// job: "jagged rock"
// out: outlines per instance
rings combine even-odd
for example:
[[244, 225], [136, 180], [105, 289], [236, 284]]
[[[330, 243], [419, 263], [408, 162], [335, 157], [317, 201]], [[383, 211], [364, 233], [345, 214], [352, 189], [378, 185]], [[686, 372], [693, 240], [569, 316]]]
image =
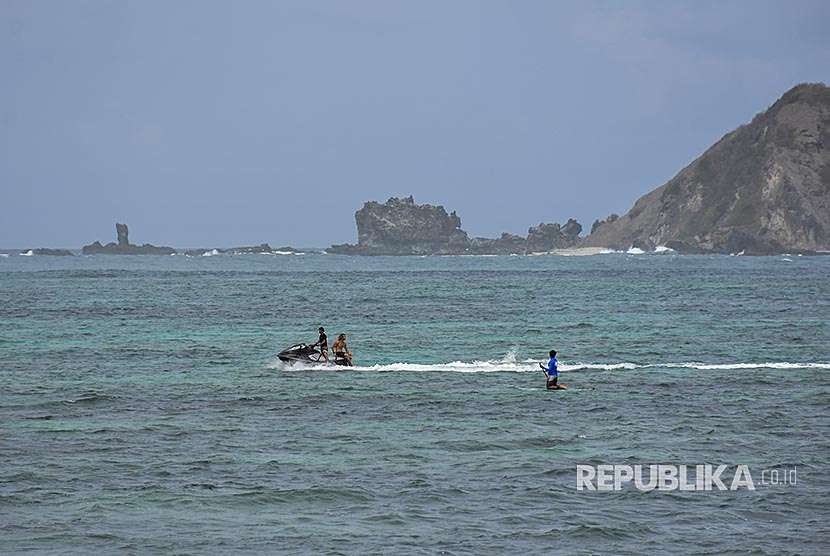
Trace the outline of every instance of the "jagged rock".
[[560, 227], [558, 223], [549, 224], [541, 223], [537, 226], [529, 228], [526, 244], [526, 251], [529, 253], [538, 253], [551, 251], [555, 249], [570, 248], [577, 244], [582, 227], [575, 219], [569, 219], [565, 225]]
[[85, 246], [82, 249], [83, 254], [109, 254], [132, 255], [168, 255], [173, 254], [177, 251], [170, 247], [160, 247], [149, 244], [139, 245], [130, 244], [128, 240], [128, 229], [126, 224], [116, 223], [116, 231], [118, 240], [118, 244], [111, 242], [106, 245], [102, 245], [98, 240], [93, 243]]
[[830, 252], [830, 88], [822, 84], [801, 84], [788, 91], [766, 111], [756, 116], [751, 122], [729, 133], [665, 184], [640, 198], [628, 213], [616, 220], [596, 223], [584, 245], [626, 249], [631, 246], [646, 248], [664, 245], [681, 252], [703, 252], [761, 254], [788, 252]]
[[574, 219], [571, 217], [561, 229], [562, 234], [574, 245], [582, 231], [582, 226]]
[[390, 198], [386, 203], [368, 202], [354, 214], [358, 231], [358, 242], [357, 246], [345, 244], [332, 246], [328, 251], [333, 253], [390, 255], [411, 254], [461, 253], [467, 248], [468, 240], [467, 234], [460, 228], [461, 220], [455, 212], [448, 214], [443, 206], [437, 206], [426, 204], [421, 205], [415, 204], [413, 197], [402, 198]]

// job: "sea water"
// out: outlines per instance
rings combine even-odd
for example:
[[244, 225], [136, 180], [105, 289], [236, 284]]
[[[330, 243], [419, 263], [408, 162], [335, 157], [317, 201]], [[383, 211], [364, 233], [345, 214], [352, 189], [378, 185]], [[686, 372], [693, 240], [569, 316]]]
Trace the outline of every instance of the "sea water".
[[[607, 254], [588, 257], [342, 257], [308, 252], [304, 255], [2, 257], [0, 261], [0, 552], [88, 553], [92, 552], [179, 553], [229, 552], [482, 554], [487, 553], [826, 553], [829, 544], [830, 257], [750, 257]], [[577, 465], [746, 465], [755, 471], [767, 468], [798, 469], [797, 485], [705, 492], [577, 491]], [[284, 367], [275, 354], [295, 341], [313, 342], [321, 324], [330, 336], [346, 333], [356, 368]], [[566, 391], [546, 392], [538, 365], [552, 348], [558, 350]]]

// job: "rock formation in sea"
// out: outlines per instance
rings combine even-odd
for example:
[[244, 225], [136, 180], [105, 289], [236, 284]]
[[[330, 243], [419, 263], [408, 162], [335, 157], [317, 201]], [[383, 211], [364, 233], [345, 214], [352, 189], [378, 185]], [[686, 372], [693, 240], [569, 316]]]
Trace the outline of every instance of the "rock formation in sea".
[[583, 245], [626, 249], [633, 247], [648, 249], [664, 246], [683, 252], [700, 252], [762, 254], [789, 252], [830, 252], [830, 88], [822, 84], [801, 84], [788, 91], [766, 111], [757, 115], [751, 122], [730, 132], [665, 184], [640, 198], [626, 215], [595, 222]]
[[116, 223], [117, 242], [119, 247], [126, 247], [130, 246], [128, 237], [129, 233], [128, 231], [128, 227], [126, 224]]
[[247, 254], [270, 253], [275, 250], [267, 243], [262, 243], [262, 244], [251, 246], [245, 246], [230, 248], [221, 251], [226, 252], [233, 254]]
[[541, 223], [537, 226], [531, 227], [528, 231], [526, 251], [530, 253], [545, 252], [556, 249], [569, 248], [575, 246], [579, 240], [579, 235], [582, 231], [582, 226], [574, 219], [569, 219], [563, 227], [556, 223], [550, 224]]
[[295, 248], [288, 246], [273, 248], [267, 243], [251, 246], [244, 246], [229, 248], [197, 248], [184, 250], [184, 254], [193, 256], [197, 256], [219, 254], [256, 254], [265, 253], [269, 254], [274, 253], [291, 253], [300, 252]]
[[391, 198], [385, 203], [368, 202], [355, 213], [359, 243], [335, 245], [328, 249], [329, 253], [361, 255], [490, 254], [523, 254], [528, 252], [545, 251], [563, 247], [572, 247], [577, 243], [582, 227], [573, 218], [561, 228], [559, 224], [543, 224], [530, 228], [527, 237], [506, 233], [495, 239], [476, 237], [471, 239], [461, 227], [461, 219], [454, 211], [449, 213], [441, 205], [416, 204], [413, 197]]
[[70, 250], [64, 249], [42, 248], [27, 249], [23, 252], [29, 253], [30, 251], [33, 255], [46, 256], [75, 256]]
[[116, 229], [118, 244], [111, 242], [105, 245], [97, 241], [82, 248], [83, 254], [107, 254], [130, 255], [168, 255], [173, 254], [177, 251], [170, 247], [162, 247], [149, 244], [140, 245], [136, 245], [129, 243], [128, 228], [126, 224], [116, 223]]

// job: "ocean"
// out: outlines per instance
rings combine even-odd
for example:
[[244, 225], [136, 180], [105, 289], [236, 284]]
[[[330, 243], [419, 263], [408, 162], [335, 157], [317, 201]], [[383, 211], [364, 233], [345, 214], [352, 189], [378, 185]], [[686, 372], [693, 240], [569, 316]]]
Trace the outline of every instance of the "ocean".
[[[586, 257], [538, 256], [482, 257], [349, 257], [309, 253], [298, 255], [0, 257], [0, 553], [106, 553], [563, 554], [826, 554], [830, 548], [830, 279], [830, 257], [751, 257], [606, 254]], [[576, 465], [747, 465], [757, 487], [732, 490], [578, 490]], [[313, 342], [321, 324], [330, 336], [345, 332], [357, 367], [334, 370], [321, 366], [285, 367], [275, 353], [298, 341]], [[547, 392], [537, 363], [556, 348], [566, 391]], [[797, 471], [797, 484], [761, 484], [764, 470]]]

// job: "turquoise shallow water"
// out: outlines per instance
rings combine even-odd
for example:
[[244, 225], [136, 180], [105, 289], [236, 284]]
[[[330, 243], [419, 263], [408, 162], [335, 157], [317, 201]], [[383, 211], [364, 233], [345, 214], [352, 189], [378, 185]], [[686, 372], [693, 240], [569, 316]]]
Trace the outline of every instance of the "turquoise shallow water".
[[[355, 258], [319, 255], [287, 256], [250, 255], [203, 257], [0, 257], [0, 552], [218, 552], [483, 554], [488, 553], [826, 553], [830, 544], [828, 456], [830, 452], [830, 258], [672, 256]], [[730, 492], [587, 492], [575, 490], [577, 464], [748, 464], [752, 470], [797, 467], [799, 484]], [[274, 354], [292, 342], [313, 340], [320, 323], [332, 334], [346, 332], [358, 366], [356, 370], [285, 369]], [[535, 363], [552, 347], [559, 351], [568, 391], [548, 393]]]

